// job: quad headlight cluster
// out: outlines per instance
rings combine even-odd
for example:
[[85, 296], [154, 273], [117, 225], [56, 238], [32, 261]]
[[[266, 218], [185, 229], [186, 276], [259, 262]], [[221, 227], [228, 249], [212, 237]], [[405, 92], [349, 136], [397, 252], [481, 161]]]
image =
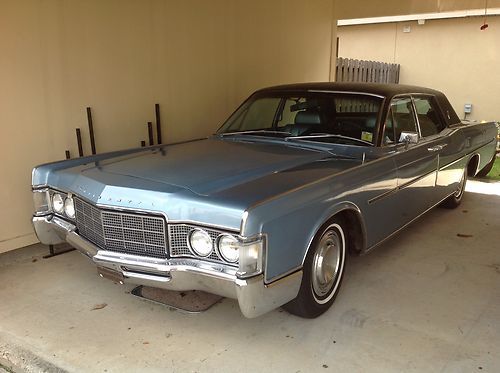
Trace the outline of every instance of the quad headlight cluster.
[[67, 194], [47, 189], [43, 189], [39, 190], [33, 190], [33, 196], [36, 215], [42, 215], [50, 213], [54, 213], [71, 219], [75, 219], [75, 209], [74, 200], [71, 194]]
[[195, 254], [202, 257], [208, 257], [213, 251], [215, 247], [223, 259], [230, 263], [234, 263], [238, 262], [239, 256], [239, 241], [235, 236], [228, 234], [221, 234], [214, 243], [208, 232], [202, 229], [194, 229], [189, 236], [189, 243], [190, 247]]
[[223, 260], [231, 264], [239, 264], [239, 269], [237, 273], [239, 277], [248, 277], [262, 272], [263, 254], [265, 241], [262, 235], [248, 239], [244, 239], [238, 236], [224, 233], [220, 235], [214, 240], [210, 237], [209, 233], [201, 228], [196, 228], [188, 235], [188, 242], [191, 249], [195, 255], [202, 257], [208, 257], [215, 249]]

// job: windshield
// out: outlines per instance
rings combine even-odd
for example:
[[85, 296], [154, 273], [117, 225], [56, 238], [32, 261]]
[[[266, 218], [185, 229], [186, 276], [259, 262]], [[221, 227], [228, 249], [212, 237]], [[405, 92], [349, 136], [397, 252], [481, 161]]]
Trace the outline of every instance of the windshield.
[[268, 95], [261, 95], [253, 96], [240, 107], [216, 133], [224, 136], [228, 135], [243, 134], [262, 136], [284, 137], [288, 140], [300, 140], [330, 142], [365, 146], [374, 144], [377, 118], [382, 102], [382, 98], [360, 94], [344, 93], [309, 93], [297, 95], [292, 94]]

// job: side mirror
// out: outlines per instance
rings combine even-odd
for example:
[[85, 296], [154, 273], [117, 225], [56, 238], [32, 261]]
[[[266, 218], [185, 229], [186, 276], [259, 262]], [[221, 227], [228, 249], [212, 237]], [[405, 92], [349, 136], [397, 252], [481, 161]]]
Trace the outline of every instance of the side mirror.
[[418, 133], [414, 132], [407, 132], [403, 131], [400, 136], [399, 141], [401, 143], [403, 143], [408, 146], [410, 144], [416, 144], [418, 141]]

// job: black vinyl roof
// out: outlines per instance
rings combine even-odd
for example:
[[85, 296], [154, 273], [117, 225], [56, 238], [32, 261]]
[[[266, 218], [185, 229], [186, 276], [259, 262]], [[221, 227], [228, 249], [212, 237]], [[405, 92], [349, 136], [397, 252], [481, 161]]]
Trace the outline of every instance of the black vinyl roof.
[[321, 82], [312, 82], [310, 83], [302, 83], [274, 86], [258, 90], [255, 94], [277, 93], [294, 92], [294, 93], [312, 91], [340, 91], [372, 94], [384, 97], [390, 99], [394, 96], [404, 94], [429, 94], [435, 96], [438, 102], [447, 125], [460, 123], [460, 120], [449, 101], [443, 93], [433, 89], [410, 85], [394, 84], [370, 83], [353, 83]]
[[394, 84], [370, 83], [347, 83], [325, 82], [317, 82], [313, 83], [300, 83], [274, 86], [262, 89], [258, 91], [259, 93], [272, 92], [301, 91], [313, 91], [317, 90], [324, 91], [338, 91], [355, 92], [375, 94], [386, 97], [391, 97], [395, 95], [413, 93], [417, 94], [418, 93], [438, 95], [442, 95], [442, 93], [436, 90], [422, 87], [408, 85]]

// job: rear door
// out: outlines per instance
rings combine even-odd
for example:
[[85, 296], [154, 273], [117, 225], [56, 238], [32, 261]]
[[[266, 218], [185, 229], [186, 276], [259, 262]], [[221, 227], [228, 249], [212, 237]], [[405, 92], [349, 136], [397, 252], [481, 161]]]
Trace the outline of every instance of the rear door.
[[436, 181], [436, 186], [429, 197], [434, 205], [455, 191], [458, 187], [463, 175], [464, 165], [465, 160], [460, 160], [460, 154], [463, 142], [463, 136], [460, 131], [448, 128], [443, 115], [435, 97], [431, 95], [414, 95], [413, 98], [421, 136], [420, 141], [427, 146], [427, 150], [434, 153], [437, 157], [438, 171]]

